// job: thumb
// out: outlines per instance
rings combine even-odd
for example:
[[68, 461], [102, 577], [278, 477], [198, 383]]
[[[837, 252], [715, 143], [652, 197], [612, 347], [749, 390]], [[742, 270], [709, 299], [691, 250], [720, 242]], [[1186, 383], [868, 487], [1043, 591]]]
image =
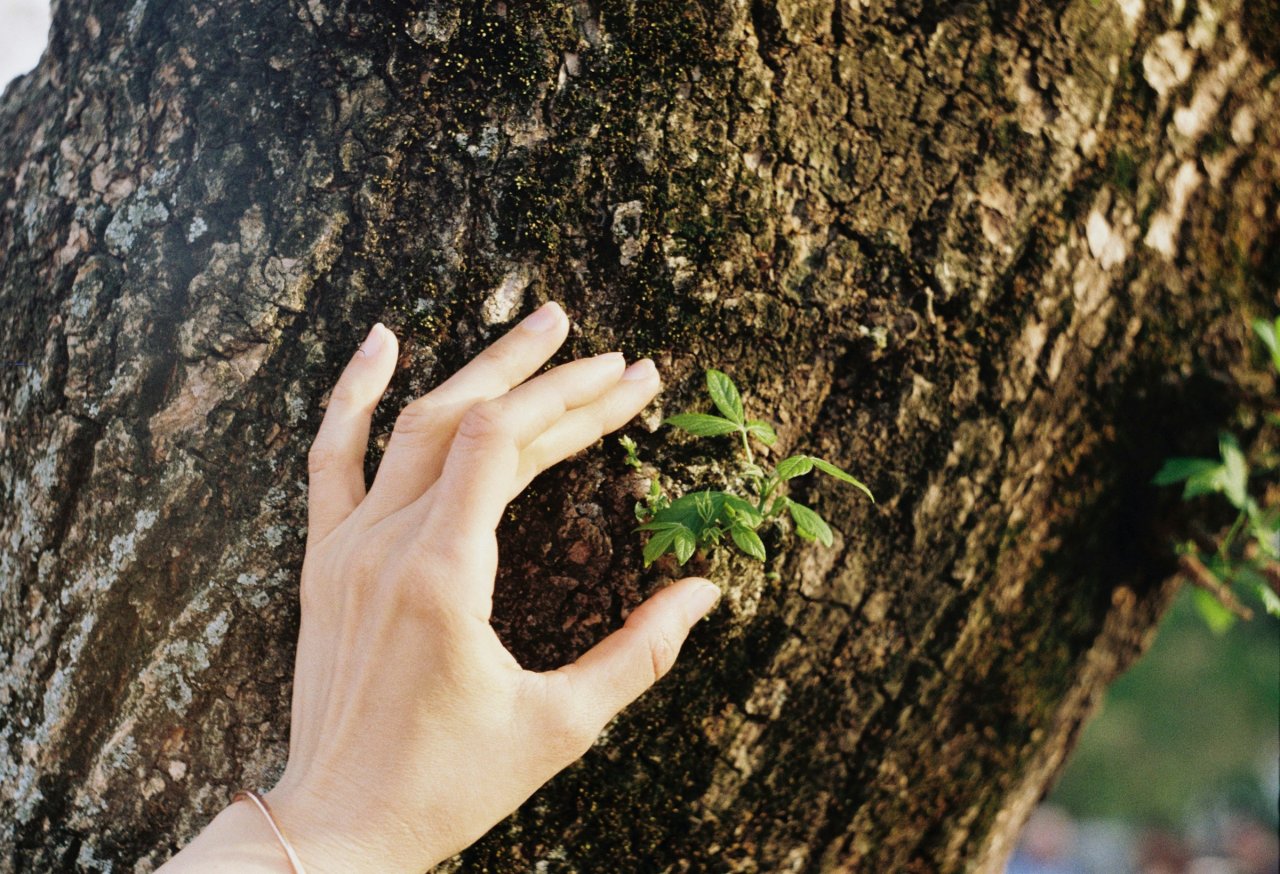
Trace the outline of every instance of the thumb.
[[690, 628], [708, 613], [720, 596], [719, 587], [704, 578], [690, 577], [678, 581], [654, 594], [627, 616], [624, 626], [600, 641], [571, 664], [557, 670], [568, 677], [569, 690], [575, 706], [601, 728], [615, 715], [638, 697], [671, 669]]

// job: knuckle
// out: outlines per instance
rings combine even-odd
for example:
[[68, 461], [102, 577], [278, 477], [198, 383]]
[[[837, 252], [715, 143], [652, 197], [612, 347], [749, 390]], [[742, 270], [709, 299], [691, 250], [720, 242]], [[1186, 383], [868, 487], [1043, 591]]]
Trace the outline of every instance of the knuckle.
[[679, 650], [679, 646], [670, 633], [661, 629], [651, 634], [648, 640], [654, 682], [658, 681], [674, 666]]
[[584, 756], [599, 736], [599, 729], [587, 716], [581, 707], [571, 703], [554, 710], [549, 728], [552, 735], [552, 744], [562, 756], [575, 760]]
[[522, 350], [517, 349], [513, 344], [499, 342], [487, 348], [481, 355], [486, 365], [491, 367], [500, 373], [508, 375], [521, 369], [519, 365], [523, 359]]
[[395, 421], [393, 433], [406, 434], [422, 433], [431, 431], [438, 427], [440, 420], [440, 412], [435, 402], [426, 397], [421, 397], [407, 404], [400, 412]]
[[349, 380], [340, 378], [331, 391], [330, 395], [329, 406], [359, 406], [362, 400]]
[[506, 426], [506, 418], [501, 405], [491, 400], [476, 402], [464, 414], [459, 423], [457, 433], [460, 437], [471, 440], [490, 440], [502, 434]]
[[308, 473], [315, 474], [330, 469], [340, 460], [340, 454], [337, 448], [330, 442], [322, 438], [318, 438], [311, 445], [308, 452]]

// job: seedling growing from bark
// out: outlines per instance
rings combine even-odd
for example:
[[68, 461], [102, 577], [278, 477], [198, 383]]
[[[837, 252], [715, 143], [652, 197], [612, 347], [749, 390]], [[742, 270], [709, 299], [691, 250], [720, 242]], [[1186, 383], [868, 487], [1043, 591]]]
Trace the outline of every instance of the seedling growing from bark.
[[[643, 502], [636, 502], [635, 513], [641, 524], [634, 530], [651, 532], [642, 554], [646, 568], [666, 552], [672, 552], [682, 566], [698, 548], [719, 543], [726, 535], [741, 551], [764, 562], [767, 553], [757, 530], [767, 523], [780, 524], [784, 513], [788, 514], [799, 537], [831, 546], [834, 538], [828, 523], [813, 509], [777, 492], [783, 483], [816, 470], [860, 489], [874, 501], [868, 486], [837, 466], [816, 456], [797, 454], [784, 459], [770, 470], [757, 464], [752, 449], [753, 439], [771, 448], [778, 439], [772, 425], [760, 419], [747, 419], [739, 391], [727, 374], [715, 369], [706, 369], [706, 382], [709, 395], [719, 415], [689, 412], [670, 416], [663, 422], [699, 437], [732, 436], [742, 447], [741, 467], [752, 493], [744, 495], [722, 490], [704, 489], [669, 500], [655, 477]], [[640, 466], [633, 440], [625, 436], [619, 439], [627, 454], [624, 462], [639, 470]]]

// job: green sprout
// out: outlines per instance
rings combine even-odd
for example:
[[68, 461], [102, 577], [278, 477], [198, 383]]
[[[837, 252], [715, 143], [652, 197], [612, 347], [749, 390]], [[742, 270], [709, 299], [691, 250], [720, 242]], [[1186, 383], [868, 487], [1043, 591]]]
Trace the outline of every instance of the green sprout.
[[[698, 437], [732, 436], [741, 442], [742, 456], [741, 468], [753, 492], [745, 496], [728, 491], [704, 489], [669, 500], [656, 479], [652, 479], [645, 500], [636, 504], [637, 530], [651, 532], [642, 554], [646, 568], [667, 552], [672, 552], [683, 566], [698, 548], [719, 543], [726, 536], [743, 552], [763, 562], [768, 557], [758, 531], [767, 522], [781, 523], [782, 513], [788, 514], [799, 537], [831, 546], [834, 538], [829, 524], [813, 509], [776, 492], [783, 483], [817, 470], [855, 487], [875, 501], [866, 485], [836, 465], [815, 456], [799, 454], [783, 459], [770, 471], [756, 463], [751, 441], [755, 440], [770, 448], [777, 442], [777, 434], [767, 421], [746, 418], [740, 393], [731, 379], [718, 369], [706, 369], [706, 382], [711, 401], [720, 414], [682, 413], [668, 417], [664, 422]], [[619, 439], [626, 453], [625, 464], [641, 469], [633, 440], [625, 436]]]
[[628, 436], [624, 435], [618, 439], [625, 451], [624, 463], [632, 467], [637, 470], [641, 470], [642, 466], [636, 451], [637, 447], [635, 441]]
[[[1228, 532], [1215, 543], [1206, 538], [1201, 542], [1187, 541], [1177, 546], [1180, 567], [1186, 576], [1199, 587], [1193, 593], [1195, 607], [1212, 630], [1221, 633], [1231, 626], [1237, 617], [1248, 620], [1253, 614], [1237, 597], [1237, 591], [1253, 591], [1269, 615], [1280, 616], [1280, 508], [1262, 506], [1248, 489], [1252, 471], [1235, 435], [1224, 431], [1219, 437], [1218, 458], [1168, 458], [1152, 480], [1157, 485], [1184, 483], [1182, 498], [1185, 502], [1203, 495], [1220, 494], [1237, 512]], [[1253, 329], [1266, 346], [1276, 372], [1280, 375], [1280, 317], [1272, 321], [1260, 319], [1252, 322]], [[1265, 420], [1273, 426], [1280, 423], [1275, 413], [1268, 413]], [[1264, 464], [1261, 479], [1269, 472]]]

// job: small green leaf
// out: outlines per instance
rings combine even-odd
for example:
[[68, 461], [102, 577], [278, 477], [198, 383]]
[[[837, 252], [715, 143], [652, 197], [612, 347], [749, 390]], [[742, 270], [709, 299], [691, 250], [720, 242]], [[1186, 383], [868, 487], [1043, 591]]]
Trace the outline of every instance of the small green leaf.
[[696, 493], [694, 504], [699, 517], [704, 523], [710, 522], [713, 518], [715, 513], [714, 503], [708, 491]]
[[1223, 493], [1233, 505], [1243, 510], [1248, 502], [1247, 483], [1249, 473], [1247, 463], [1234, 435], [1224, 431], [1220, 436], [1219, 445], [1224, 467], [1223, 480]]
[[1182, 496], [1185, 501], [1201, 495], [1219, 493], [1223, 492], [1225, 481], [1225, 465], [1216, 463], [1211, 467], [1207, 467], [1192, 474], [1187, 478]]
[[1203, 589], [1197, 587], [1192, 592], [1193, 605], [1212, 632], [1216, 635], [1221, 635], [1233, 626], [1237, 617], [1215, 597]]
[[852, 485], [864, 492], [874, 503], [874, 497], [869, 489], [865, 484], [837, 466], [820, 458], [812, 457], [813, 465], [823, 472], [837, 479]]
[[787, 480], [810, 473], [814, 466], [813, 459], [806, 455], [793, 455], [779, 462], [775, 470], [775, 474], [781, 482]]
[[761, 420], [751, 420], [746, 423], [746, 428], [748, 435], [754, 437], [767, 446], [773, 447], [777, 440], [777, 436], [775, 431], [768, 423]]
[[743, 425], [745, 416], [742, 402], [738, 389], [730, 378], [723, 372], [709, 367], [706, 371], [706, 382], [708, 391], [715, 406], [725, 417], [738, 425]]
[[752, 528], [758, 527], [763, 521], [763, 517], [759, 510], [750, 502], [730, 493], [724, 493], [723, 504], [726, 514]]
[[673, 543], [681, 526], [676, 526], [658, 531], [652, 535], [649, 541], [644, 548], [643, 553], [644, 566], [647, 567], [659, 558]]
[[754, 530], [743, 525], [735, 523], [730, 529], [731, 536], [735, 544], [745, 553], [762, 561], [766, 560], [765, 548], [761, 540]]
[[749, 476], [761, 478], [765, 477], [765, 472], [763, 468], [758, 465], [753, 463], [743, 462], [742, 467], [743, 472]]
[[1280, 597], [1265, 581], [1257, 584], [1257, 590], [1267, 613], [1275, 617], [1280, 618]]
[[1255, 332], [1263, 342], [1270, 353], [1273, 365], [1278, 372], [1280, 372], [1280, 315], [1272, 322], [1262, 319], [1253, 320], [1252, 326]]
[[671, 416], [665, 419], [664, 423], [681, 429], [698, 436], [717, 436], [734, 432], [741, 430], [737, 423], [714, 415], [695, 413], [684, 413]]
[[624, 463], [638, 470], [641, 470], [642, 465], [637, 455], [637, 445], [633, 439], [627, 435], [622, 435], [618, 439], [625, 452]]
[[1211, 459], [1197, 458], [1175, 457], [1166, 460], [1152, 480], [1153, 485], [1168, 485], [1183, 481], [1197, 474], [1220, 467], [1220, 463]]
[[1250, 515], [1251, 534], [1261, 553], [1272, 561], [1280, 561], [1280, 509], [1273, 509], [1266, 511], [1257, 508], [1255, 503], [1255, 509]]
[[683, 527], [682, 523], [675, 521], [654, 519], [635, 527], [633, 530], [638, 531], [645, 531], [658, 532]]
[[674, 551], [679, 564], [684, 565], [692, 555], [696, 547], [696, 539], [692, 531], [685, 527], [681, 526], [676, 532], [673, 543]]
[[795, 501], [788, 500], [788, 508], [796, 527], [797, 533], [802, 537], [809, 540], [816, 540], [828, 547], [832, 546], [833, 540], [833, 533], [824, 519], [812, 509]]

